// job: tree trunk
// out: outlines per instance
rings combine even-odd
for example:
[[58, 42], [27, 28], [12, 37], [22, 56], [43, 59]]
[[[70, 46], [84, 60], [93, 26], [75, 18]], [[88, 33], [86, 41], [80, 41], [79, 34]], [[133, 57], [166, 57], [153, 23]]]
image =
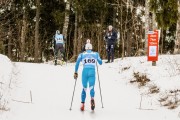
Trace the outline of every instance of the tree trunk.
[[76, 10], [75, 13], [75, 27], [74, 34], [73, 47], [73, 55], [70, 61], [75, 61], [75, 59], [77, 55], [77, 30], [78, 18], [78, 14]]
[[145, 52], [147, 55], [148, 42], [148, 38], [147, 34], [149, 30], [149, 0], [145, 0]]
[[[78, 44], [77, 49], [77, 53], [78, 55], [81, 51], [82, 45], [82, 25], [78, 27], [78, 31], [76, 32], [78, 32], [78, 36], [77, 43]], [[78, 23], [81, 23], [82, 19], [82, 17], [80, 13], [78, 16]]]
[[9, 28], [8, 37], [8, 55], [9, 59], [12, 59], [12, 34], [11, 27]]
[[[176, 28], [177, 26], [176, 31], [176, 37], [174, 49], [174, 54], [180, 54], [180, 18], [178, 18], [177, 24]], [[176, 1], [178, 2], [178, 14], [180, 14], [180, 0]]]
[[62, 34], [63, 34], [66, 39], [67, 37], [67, 32], [69, 23], [69, 19], [70, 5], [70, 0], [67, 0], [66, 3], [65, 15], [64, 22], [63, 30]]
[[162, 41], [161, 46], [161, 51], [160, 51], [162, 55], [163, 51], [163, 47], [164, 37], [164, 31], [163, 28], [161, 32], [162, 34], [161, 43]]
[[64, 20], [65, 18], [64, 23], [63, 30], [62, 34], [63, 34], [66, 40], [66, 44], [65, 49], [66, 53], [66, 57], [68, 60], [67, 55], [67, 33], [69, 22], [70, 8], [70, 2], [72, 1], [68, 0], [66, 2], [65, 16]]
[[39, 26], [40, 12], [40, 0], [36, 0], [36, 8], [37, 6], [36, 11], [36, 18], [35, 31], [35, 52], [34, 50], [35, 54], [34, 62], [38, 62], [39, 56]]
[[[26, 9], [24, 9], [23, 14], [23, 19], [21, 33], [21, 52], [20, 61], [24, 61], [25, 59], [25, 44], [26, 30], [27, 26], [26, 19]], [[23, 5], [23, 7], [24, 7], [24, 6]]]
[[124, 36], [123, 38], [124, 34], [122, 28], [123, 25], [122, 20], [123, 9], [122, 0], [121, 1], [121, 8], [120, 9], [121, 13], [121, 17], [120, 22], [121, 20], [120, 24], [121, 22], [121, 33], [122, 47], [122, 60], [124, 57], [124, 51], [125, 53], [124, 48]]

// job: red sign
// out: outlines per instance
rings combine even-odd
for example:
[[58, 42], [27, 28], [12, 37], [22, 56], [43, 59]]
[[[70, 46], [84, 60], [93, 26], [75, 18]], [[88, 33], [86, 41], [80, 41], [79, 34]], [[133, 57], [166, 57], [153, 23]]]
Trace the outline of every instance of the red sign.
[[157, 61], [158, 59], [158, 43], [159, 45], [158, 40], [158, 31], [154, 30], [156, 31], [149, 31], [148, 34], [148, 61]]

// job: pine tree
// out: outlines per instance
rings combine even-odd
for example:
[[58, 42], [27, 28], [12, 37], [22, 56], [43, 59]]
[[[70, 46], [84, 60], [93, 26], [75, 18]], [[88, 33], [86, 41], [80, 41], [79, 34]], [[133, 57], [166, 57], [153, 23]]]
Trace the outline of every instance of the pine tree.
[[158, 27], [161, 28], [162, 31], [161, 32], [163, 35], [164, 36], [162, 40], [161, 38], [161, 53], [163, 52], [164, 44], [163, 46], [165, 35], [163, 33], [175, 24], [177, 23], [178, 17], [177, 0], [150, 0], [150, 5], [151, 11], [153, 11], [154, 12], [156, 16], [156, 20], [158, 24]]

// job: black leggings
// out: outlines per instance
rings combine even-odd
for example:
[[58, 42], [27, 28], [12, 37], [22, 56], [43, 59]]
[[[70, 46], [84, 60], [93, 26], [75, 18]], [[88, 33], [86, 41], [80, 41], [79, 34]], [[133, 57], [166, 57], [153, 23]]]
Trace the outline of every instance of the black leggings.
[[110, 63], [110, 56], [111, 58], [112, 63], [114, 60], [114, 44], [109, 44], [111, 45], [106, 45], [106, 48], [108, 60]]
[[58, 57], [62, 58], [61, 53], [63, 56], [63, 60], [65, 60], [65, 50], [62, 43], [57, 43], [55, 46], [55, 56], [57, 60], [58, 55], [58, 51], [60, 51], [60, 56]]

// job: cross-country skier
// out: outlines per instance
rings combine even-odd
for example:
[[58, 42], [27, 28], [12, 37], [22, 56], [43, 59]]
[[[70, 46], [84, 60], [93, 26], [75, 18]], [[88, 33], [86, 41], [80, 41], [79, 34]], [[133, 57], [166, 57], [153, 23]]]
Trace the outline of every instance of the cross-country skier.
[[94, 96], [95, 92], [94, 93], [95, 79], [95, 66], [97, 65], [96, 62], [98, 62], [101, 66], [102, 62], [102, 61], [100, 57], [98, 52], [93, 52], [92, 49], [92, 44], [88, 43], [87, 43], [85, 47], [86, 50], [87, 51], [80, 54], [79, 55], [76, 62], [75, 69], [74, 77], [75, 79], [76, 80], [78, 76], [78, 70], [80, 62], [84, 63], [83, 64], [82, 77], [82, 85], [83, 87], [81, 95], [81, 108], [79, 108], [83, 111], [84, 111], [86, 95], [86, 91], [88, 86], [87, 86], [89, 82], [90, 95], [91, 97], [91, 109], [94, 110], [95, 106]]
[[65, 39], [63, 35], [59, 33], [61, 32], [58, 30], [56, 30], [56, 33], [54, 37], [54, 45], [55, 49], [54, 47], [55, 51], [54, 50], [55, 54], [54, 52], [55, 56], [55, 65], [57, 65], [57, 62], [58, 52], [60, 49], [60, 53], [64, 56], [63, 57], [64, 62], [66, 58], [65, 57]]

